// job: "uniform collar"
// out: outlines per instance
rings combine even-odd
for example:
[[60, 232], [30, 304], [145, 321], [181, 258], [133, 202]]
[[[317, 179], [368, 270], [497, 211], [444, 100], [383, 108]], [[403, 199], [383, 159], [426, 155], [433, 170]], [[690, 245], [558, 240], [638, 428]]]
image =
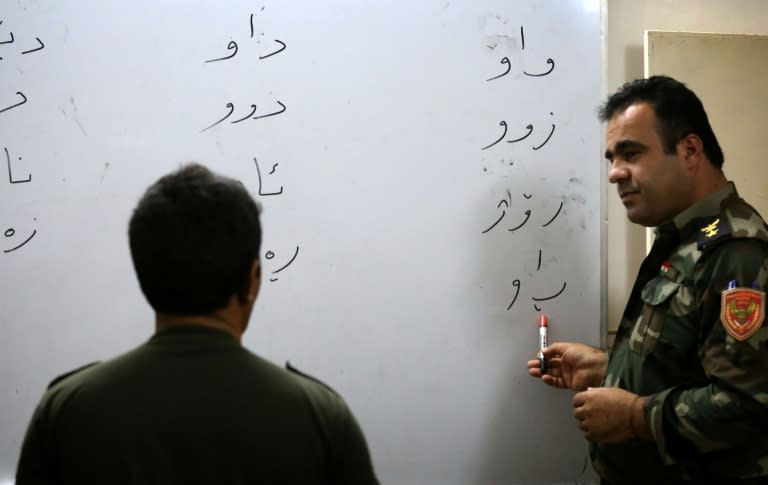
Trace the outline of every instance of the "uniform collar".
[[721, 212], [721, 205], [723, 201], [732, 196], [739, 196], [734, 183], [729, 181], [725, 186], [693, 204], [678, 214], [671, 220], [662, 224], [653, 230], [657, 237], [662, 233], [670, 233], [675, 232], [679, 233], [681, 239], [685, 239], [688, 234], [692, 232], [697, 232], [702, 221], [717, 215]]
[[188, 325], [181, 325], [172, 327], [156, 333], [149, 339], [148, 343], [153, 344], [168, 342], [204, 342], [210, 344], [230, 346], [240, 346], [235, 338], [225, 331], [201, 325], [191, 323]]

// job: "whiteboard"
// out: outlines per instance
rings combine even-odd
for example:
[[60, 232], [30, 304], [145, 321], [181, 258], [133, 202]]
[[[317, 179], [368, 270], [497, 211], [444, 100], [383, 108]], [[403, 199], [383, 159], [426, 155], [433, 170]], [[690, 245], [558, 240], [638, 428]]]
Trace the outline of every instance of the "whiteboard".
[[280, 365], [286, 361], [330, 384], [346, 399], [364, 429], [381, 483], [404, 485], [592, 482], [587, 445], [571, 415], [571, 392], [553, 390], [528, 377], [524, 363], [537, 352], [537, 315], [548, 314], [551, 339], [601, 343], [601, 130], [594, 113], [600, 101], [600, 16], [597, 1], [438, 0], [379, 2], [357, 0], [228, 2], [135, 0], [131, 2], [24, 0], [8, 5], [0, 21], [0, 136], [9, 178], [0, 182], [2, 344], [1, 348], [0, 480], [12, 478], [26, 424], [47, 383], [56, 375], [91, 361], [105, 359], [142, 343], [153, 331], [153, 317], [133, 274], [127, 242], [127, 221], [141, 193], [158, 177], [192, 159], [244, 182], [263, 205], [263, 286], [243, 344]]

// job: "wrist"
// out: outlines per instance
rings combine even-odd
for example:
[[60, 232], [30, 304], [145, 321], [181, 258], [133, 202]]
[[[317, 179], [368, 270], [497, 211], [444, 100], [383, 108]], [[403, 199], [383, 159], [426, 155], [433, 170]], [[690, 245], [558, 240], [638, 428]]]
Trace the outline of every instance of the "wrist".
[[631, 401], [629, 412], [629, 427], [633, 438], [652, 440], [652, 434], [647, 422], [644, 409], [644, 405], [647, 398], [638, 395]]
[[601, 387], [604, 381], [608, 366], [608, 354], [599, 349], [594, 349], [595, 355], [591, 368], [591, 387]]
[[608, 355], [607, 353], [601, 351], [602, 355], [601, 356], [602, 359], [599, 368], [600, 380], [600, 384], [602, 384], [604, 380], [607, 373], [609, 360]]

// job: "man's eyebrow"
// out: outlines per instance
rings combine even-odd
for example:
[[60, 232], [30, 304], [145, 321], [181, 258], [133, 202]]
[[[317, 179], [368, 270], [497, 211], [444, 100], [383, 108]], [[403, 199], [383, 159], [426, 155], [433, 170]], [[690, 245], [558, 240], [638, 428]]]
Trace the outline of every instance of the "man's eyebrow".
[[614, 153], [620, 153], [626, 151], [630, 149], [645, 149], [646, 145], [638, 141], [632, 140], [621, 140], [614, 146], [614, 151], [606, 150], [604, 155], [607, 160], [612, 160]]

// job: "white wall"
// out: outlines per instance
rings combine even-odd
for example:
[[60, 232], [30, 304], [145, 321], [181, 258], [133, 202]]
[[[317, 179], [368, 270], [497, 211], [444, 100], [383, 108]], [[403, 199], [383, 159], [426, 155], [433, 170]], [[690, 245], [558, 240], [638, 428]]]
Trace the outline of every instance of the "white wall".
[[[768, 34], [768, 0], [605, 0], [607, 13], [605, 38], [606, 46], [606, 91], [610, 94], [625, 82], [643, 76], [643, 30], [671, 30], [727, 33]], [[606, 318], [610, 341], [619, 321], [637, 271], [644, 254], [645, 235], [643, 229], [628, 222], [623, 208], [613, 186], [609, 186], [607, 200], [607, 314]]]

